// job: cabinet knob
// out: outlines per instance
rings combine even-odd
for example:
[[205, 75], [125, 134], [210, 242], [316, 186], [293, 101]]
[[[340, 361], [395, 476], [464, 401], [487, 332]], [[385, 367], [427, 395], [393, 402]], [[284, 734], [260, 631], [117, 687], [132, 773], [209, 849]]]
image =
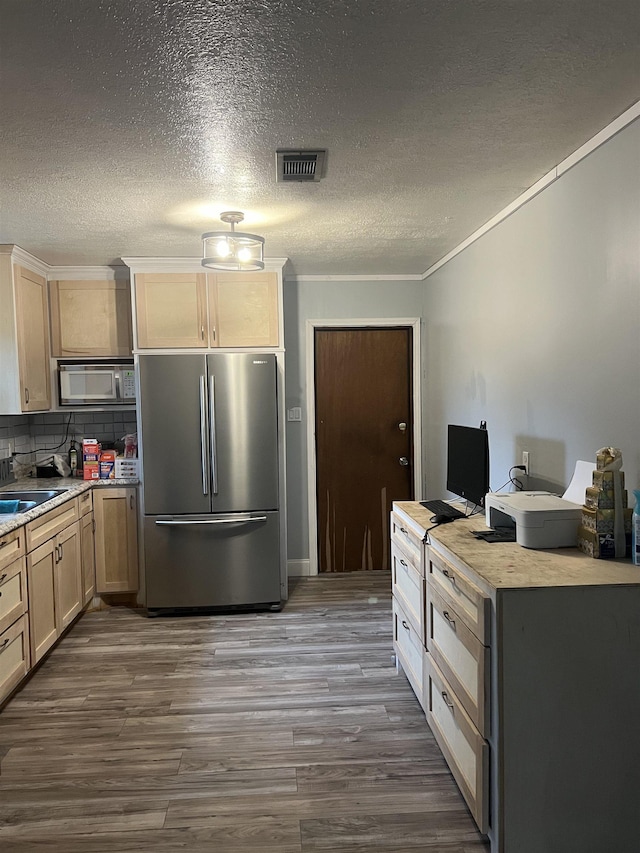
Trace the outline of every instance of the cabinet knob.
[[401, 422], [398, 424], [398, 428], [402, 433], [406, 432], [407, 428], [407, 423], [405, 422]]
[[405, 467], [409, 465], [409, 460], [406, 456], [402, 456], [401, 458], [400, 456], [399, 462], [401, 466]]

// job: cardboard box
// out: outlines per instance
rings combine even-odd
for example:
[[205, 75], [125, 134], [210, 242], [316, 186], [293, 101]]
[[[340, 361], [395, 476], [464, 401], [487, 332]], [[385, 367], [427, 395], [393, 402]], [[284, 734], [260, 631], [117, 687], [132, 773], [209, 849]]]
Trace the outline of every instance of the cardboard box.
[[99, 462], [99, 479], [115, 479], [115, 472], [116, 450], [107, 450], [101, 452]]
[[623, 490], [624, 488], [624, 472], [622, 471], [617, 472], [609, 471], [593, 471], [592, 483], [594, 487], [603, 489], [607, 491], [614, 491], [614, 475], [617, 474], [620, 476], [620, 485]]
[[83, 462], [99, 462], [101, 446], [97, 439], [83, 439], [82, 446], [82, 454]]
[[118, 457], [115, 461], [115, 475], [116, 479], [124, 479], [139, 480], [139, 460], [136, 458], [126, 458]]
[[[613, 509], [615, 506], [615, 492], [612, 490], [605, 490], [592, 485], [586, 489], [584, 506], [591, 509]], [[628, 501], [627, 490], [622, 490], [622, 506], [626, 509]]]
[[[582, 526], [587, 529], [599, 533], [614, 533], [615, 513], [615, 509], [599, 509], [583, 508], [582, 513]], [[631, 523], [632, 509], [625, 509], [623, 512], [623, 523], [625, 533], [631, 534]]]
[[88, 461], [84, 462], [83, 469], [83, 480], [97, 480], [100, 478], [99, 469], [99, 461]]
[[[615, 543], [613, 533], [600, 533], [590, 530], [583, 526], [580, 526], [578, 532], [578, 541], [577, 543], [579, 550], [594, 558], [599, 559], [615, 558]], [[626, 548], [625, 553], [627, 557], [631, 555], [631, 538], [630, 534], [625, 534], [625, 541]]]

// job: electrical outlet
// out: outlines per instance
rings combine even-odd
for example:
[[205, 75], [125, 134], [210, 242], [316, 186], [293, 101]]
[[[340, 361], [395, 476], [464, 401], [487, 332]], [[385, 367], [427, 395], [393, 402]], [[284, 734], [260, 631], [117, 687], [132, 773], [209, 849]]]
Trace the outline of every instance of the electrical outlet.
[[530, 453], [527, 451], [522, 451], [522, 460], [521, 464], [523, 465], [525, 469], [524, 473], [529, 476], [530, 468]]

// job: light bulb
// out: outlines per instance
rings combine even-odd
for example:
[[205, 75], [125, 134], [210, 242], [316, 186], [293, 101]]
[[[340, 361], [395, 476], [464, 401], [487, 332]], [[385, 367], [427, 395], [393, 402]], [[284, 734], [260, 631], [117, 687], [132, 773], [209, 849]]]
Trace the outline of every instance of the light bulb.
[[225, 258], [229, 256], [230, 252], [230, 248], [228, 242], [225, 240], [220, 240], [216, 245], [216, 253], [218, 257]]
[[251, 260], [251, 250], [246, 247], [240, 249], [237, 253], [237, 257], [239, 261], [243, 262], [247, 262]]

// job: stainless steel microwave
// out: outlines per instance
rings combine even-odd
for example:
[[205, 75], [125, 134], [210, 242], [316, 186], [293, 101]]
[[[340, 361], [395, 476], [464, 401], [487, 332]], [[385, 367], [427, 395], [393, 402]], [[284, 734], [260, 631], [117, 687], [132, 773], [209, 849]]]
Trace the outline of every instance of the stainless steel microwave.
[[134, 365], [132, 360], [117, 362], [90, 362], [68, 361], [58, 363], [59, 397], [59, 406], [102, 406], [135, 404], [136, 398]]

